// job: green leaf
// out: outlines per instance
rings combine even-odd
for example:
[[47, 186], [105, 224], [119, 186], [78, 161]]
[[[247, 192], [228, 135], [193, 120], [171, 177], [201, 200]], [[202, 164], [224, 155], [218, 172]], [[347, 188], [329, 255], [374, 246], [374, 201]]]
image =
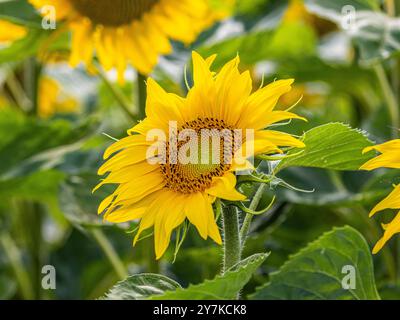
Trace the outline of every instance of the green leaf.
[[269, 2], [269, 0], [242, 0], [236, 2], [235, 13], [241, 15], [260, 14], [261, 11], [262, 13], [262, 9], [264, 9]]
[[198, 52], [205, 57], [218, 53], [216, 60], [213, 64], [213, 68], [217, 69], [230, 60], [239, 52], [241, 62], [245, 65], [252, 65], [256, 63], [267, 59], [278, 60], [284, 60], [289, 58], [298, 59], [315, 55], [316, 47], [316, 36], [313, 29], [309, 26], [301, 23], [286, 23], [274, 30], [254, 31], [244, 35], [236, 37], [220, 42], [208, 47], [198, 48]]
[[75, 175], [63, 183], [60, 187], [58, 195], [60, 204], [60, 208], [70, 222], [77, 226], [81, 225], [83, 226], [98, 227], [105, 226], [102, 217], [97, 214], [97, 209], [102, 200], [108, 196], [111, 192], [110, 188], [105, 187], [93, 194], [91, 191], [99, 181], [99, 177], [94, 174], [85, 174]]
[[41, 24], [41, 18], [33, 6], [26, 0], [0, 0], [0, 19], [8, 20], [15, 23], [25, 25], [27, 26], [40, 28]]
[[5, 200], [12, 197], [20, 197], [25, 199], [38, 200], [36, 201], [45, 200], [52, 200], [54, 196], [58, 192], [59, 184], [65, 177], [64, 173], [54, 170], [50, 170], [48, 171], [41, 171], [35, 172], [28, 176], [24, 177], [19, 177], [3, 181], [0, 179], [0, 199]]
[[371, 159], [372, 155], [368, 154], [363, 155], [362, 150], [366, 147], [371, 146], [372, 142], [368, 140], [364, 133], [359, 130], [353, 129], [346, 125], [339, 123], [330, 123], [312, 129], [305, 133], [304, 142], [306, 146], [304, 149], [295, 149], [288, 152], [288, 155], [299, 154], [287, 158], [281, 161], [277, 167], [276, 172], [288, 167], [311, 167], [338, 170], [358, 170], [362, 164]]
[[163, 294], [166, 291], [174, 290], [181, 287], [178, 283], [171, 279], [162, 275], [156, 274], [139, 274], [131, 276], [115, 285], [102, 299], [109, 300], [143, 300], [151, 296]]
[[174, 291], [169, 291], [162, 295], [158, 296], [153, 296], [152, 299], [163, 300], [184, 300], [188, 299], [195, 300], [209, 300], [216, 299], [221, 300], [230, 299], [234, 299], [240, 291], [248, 282], [259, 266], [264, 262], [268, 255], [269, 254], [256, 254], [239, 263], [236, 267], [222, 275], [218, 276], [212, 280], [207, 280], [199, 285], [192, 285], [185, 289], [179, 288]]
[[[363, 300], [380, 300], [375, 283], [372, 259], [369, 246], [360, 233], [351, 227], [346, 226], [341, 228], [336, 228], [325, 234], [293, 256], [276, 272], [271, 274], [269, 283], [259, 288], [250, 298], [260, 300], [291, 299], [335, 299], [346, 300], [350, 299]], [[342, 271], [344, 266], [353, 266], [355, 271], [355, 288], [344, 289], [342, 283], [347, 274]]]
[[[12, 178], [29, 174], [43, 168], [48, 169], [53, 168], [65, 154], [79, 148], [79, 142], [93, 133], [94, 125], [92, 118], [76, 126], [65, 120], [40, 121], [34, 118], [19, 116], [13, 116], [12, 112], [4, 112], [0, 112], [0, 134], [4, 138], [0, 143], [0, 175], [3, 178]], [[1, 124], [9, 120], [11, 123], [4, 127]]]

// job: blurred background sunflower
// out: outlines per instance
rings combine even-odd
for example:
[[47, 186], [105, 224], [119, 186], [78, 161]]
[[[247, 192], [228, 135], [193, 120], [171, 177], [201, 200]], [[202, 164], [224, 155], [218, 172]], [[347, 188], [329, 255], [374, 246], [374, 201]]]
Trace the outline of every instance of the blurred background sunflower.
[[217, 20], [225, 16], [221, 9], [214, 8], [208, 0], [191, 1], [187, 0], [117, 0], [113, 1], [105, 0], [58, 0], [51, 3], [47, 0], [30, 0], [39, 10], [47, 5], [54, 5], [58, 19], [65, 22], [72, 33], [72, 42], [70, 62], [73, 67], [82, 62], [89, 66], [95, 51], [102, 66], [107, 70], [115, 67], [118, 71], [118, 78], [122, 82], [124, 78], [124, 73], [129, 62], [142, 74], [148, 75], [157, 63], [159, 55], [169, 54], [172, 50], [170, 39], [176, 40], [188, 44], [194, 41], [199, 34]]

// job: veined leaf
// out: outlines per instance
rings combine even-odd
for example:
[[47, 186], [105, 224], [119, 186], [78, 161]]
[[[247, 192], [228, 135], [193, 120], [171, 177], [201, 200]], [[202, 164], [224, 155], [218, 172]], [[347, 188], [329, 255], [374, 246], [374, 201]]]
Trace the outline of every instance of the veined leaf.
[[243, 287], [245, 286], [259, 266], [264, 262], [268, 255], [269, 254], [255, 254], [239, 263], [238, 265], [223, 275], [218, 276], [212, 280], [207, 280], [199, 285], [192, 285], [185, 289], [179, 288], [174, 291], [166, 291], [163, 295], [150, 297], [153, 299], [160, 300], [183, 300], [187, 299], [196, 300], [209, 300], [216, 299], [221, 300], [230, 299], [234, 299]]
[[306, 146], [300, 154], [301, 149], [297, 149], [293, 150], [288, 153], [290, 155], [298, 153], [299, 154], [282, 160], [276, 168], [276, 172], [288, 167], [312, 167], [336, 170], [358, 170], [362, 164], [369, 160], [373, 155], [367, 154], [363, 155], [362, 150], [366, 147], [371, 146], [372, 142], [368, 140], [364, 133], [341, 123], [330, 123], [312, 129], [305, 133], [304, 142]]
[[181, 287], [178, 283], [171, 279], [162, 275], [156, 274], [140, 274], [131, 276], [115, 285], [102, 299], [109, 300], [143, 300], [151, 296], [155, 295], [159, 295], [163, 293], [168, 290], [174, 290]]
[[[351, 299], [358, 300], [376, 300], [380, 299], [375, 285], [372, 259], [369, 246], [359, 232], [349, 226], [337, 228], [325, 234], [289, 259], [279, 270], [271, 275], [269, 283], [257, 289], [256, 293], [250, 296], [251, 299], [269, 300], [292, 299], [334, 299], [347, 300]], [[351, 271], [345, 270], [354, 270], [354, 287], [344, 287], [343, 283], [350, 285], [345, 278]]]

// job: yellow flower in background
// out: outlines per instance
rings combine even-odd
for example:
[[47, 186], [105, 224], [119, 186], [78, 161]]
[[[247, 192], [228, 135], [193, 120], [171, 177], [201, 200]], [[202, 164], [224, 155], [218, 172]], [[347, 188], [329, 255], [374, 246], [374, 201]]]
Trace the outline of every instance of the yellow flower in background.
[[312, 19], [313, 21], [311, 14], [308, 12], [303, 0], [290, 0], [288, 7], [283, 17], [283, 21], [288, 23], [301, 21], [305, 22], [309, 24], [312, 24]]
[[40, 79], [39, 85], [38, 108], [38, 115], [43, 118], [48, 118], [57, 113], [75, 113], [78, 109], [78, 102], [73, 98], [68, 95], [62, 91], [60, 85], [53, 79], [46, 76]]
[[0, 20], [0, 45], [3, 44], [7, 44], [22, 38], [27, 34], [27, 30], [23, 27], [10, 22], [4, 20]]
[[30, 0], [38, 9], [46, 5], [55, 5], [58, 19], [66, 21], [72, 33], [72, 45], [70, 62], [73, 67], [82, 62], [87, 65], [91, 63], [95, 51], [100, 62], [105, 69], [117, 68], [120, 81], [123, 81], [123, 74], [129, 62], [142, 74], [149, 74], [157, 63], [159, 55], [169, 54], [172, 50], [170, 39], [180, 41], [186, 44], [192, 43], [200, 33], [217, 20], [222, 18], [224, 11], [219, 8], [213, 9], [208, 0], [91, 0]]
[[263, 129], [274, 123], [293, 118], [304, 119], [295, 114], [287, 111], [274, 111], [275, 106], [280, 97], [291, 90], [292, 79], [276, 81], [253, 93], [252, 92], [252, 80], [248, 71], [240, 73], [238, 69], [239, 57], [235, 58], [224, 66], [219, 73], [210, 72], [210, 68], [215, 56], [205, 59], [193, 52], [194, 84], [185, 98], [166, 92], [150, 77], [147, 82], [147, 93], [146, 118], [127, 132], [128, 136], [111, 145], [104, 153], [105, 162], [98, 171], [99, 175], [109, 174], [94, 190], [105, 184], [114, 184], [118, 185], [114, 193], [103, 200], [98, 209], [99, 214], [103, 213], [106, 221], [118, 223], [141, 219], [139, 229], [134, 240], [135, 245], [143, 231], [154, 226], [156, 258], [160, 258], [168, 247], [172, 231], [183, 223], [186, 219], [196, 227], [201, 237], [205, 239], [209, 237], [220, 245], [221, 239], [212, 208], [213, 202], [218, 198], [234, 201], [246, 200], [244, 196], [235, 190], [236, 182], [235, 172], [252, 169], [251, 164], [245, 159], [239, 163], [211, 162], [212, 154], [220, 155], [226, 152], [224, 144], [210, 149], [195, 145], [200, 155], [205, 153], [206, 162], [186, 163], [178, 159], [170, 161], [174, 156], [167, 147], [166, 161], [162, 163], [152, 163], [153, 156], [147, 153], [154, 143], [147, 138], [154, 128], [166, 133], [165, 146], [170, 145], [170, 140], [175, 135], [169, 133], [171, 121], [176, 123], [177, 135], [188, 129], [198, 137], [204, 130], [232, 132], [236, 130], [251, 130], [254, 134], [251, 139], [244, 139], [239, 142], [239, 149], [230, 150], [241, 158], [241, 151], [252, 145], [252, 154], [281, 153], [279, 146], [304, 147], [302, 142], [285, 133]]
[[9, 105], [8, 99], [2, 95], [0, 93], [0, 110], [3, 109], [7, 108]]
[[[383, 144], [366, 148], [363, 152], [365, 153], [374, 150], [376, 150], [382, 154], [364, 164], [360, 169], [367, 170], [373, 170], [379, 168], [391, 168], [400, 169], [400, 139], [387, 142]], [[400, 209], [400, 185], [397, 185], [391, 193], [382, 201], [373, 208], [370, 214], [371, 217], [376, 213], [388, 209]], [[387, 241], [397, 233], [400, 233], [400, 212], [398, 212], [395, 218], [388, 224], [382, 225], [385, 231], [383, 237], [378, 241], [373, 250], [374, 254], [380, 251]]]
[[337, 26], [333, 23], [318, 16], [310, 12], [307, 8], [304, 0], [290, 0], [288, 7], [284, 14], [282, 19], [283, 25], [290, 25], [303, 24], [308, 26], [312, 28], [312, 30], [320, 36], [322, 36], [333, 31], [337, 29]]

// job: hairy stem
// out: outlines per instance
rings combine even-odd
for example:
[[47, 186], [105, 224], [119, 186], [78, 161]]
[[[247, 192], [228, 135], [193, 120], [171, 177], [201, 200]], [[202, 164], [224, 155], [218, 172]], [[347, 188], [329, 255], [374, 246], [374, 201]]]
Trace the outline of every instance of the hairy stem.
[[236, 208], [232, 206], [227, 206], [222, 210], [223, 222], [224, 245], [223, 247], [224, 253], [223, 270], [222, 272], [224, 273], [235, 265], [240, 262], [241, 256], [241, 244], [239, 230], [239, 220], [238, 213]]

